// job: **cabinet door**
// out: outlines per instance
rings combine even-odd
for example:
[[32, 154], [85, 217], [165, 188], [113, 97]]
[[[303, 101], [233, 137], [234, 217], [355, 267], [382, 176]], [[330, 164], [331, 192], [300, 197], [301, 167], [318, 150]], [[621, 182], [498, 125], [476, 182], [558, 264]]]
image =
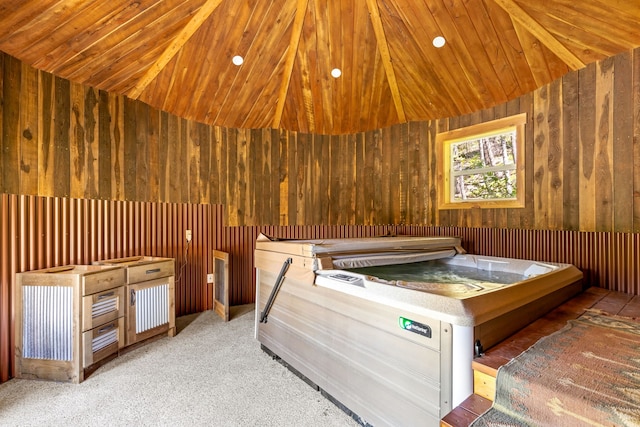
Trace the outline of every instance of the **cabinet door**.
[[175, 327], [174, 284], [174, 276], [127, 285], [127, 334], [127, 345], [131, 344], [170, 330]]

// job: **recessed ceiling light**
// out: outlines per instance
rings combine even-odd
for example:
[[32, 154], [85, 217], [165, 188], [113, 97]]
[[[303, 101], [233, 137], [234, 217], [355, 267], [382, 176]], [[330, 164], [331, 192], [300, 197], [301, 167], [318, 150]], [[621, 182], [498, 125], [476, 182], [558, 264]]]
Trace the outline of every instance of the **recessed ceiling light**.
[[433, 44], [436, 48], [440, 48], [444, 46], [446, 42], [445, 38], [441, 36], [438, 36], [434, 38], [432, 42]]
[[340, 69], [338, 68], [334, 68], [333, 70], [332, 68], [331, 75], [335, 78], [336, 78], [340, 77], [342, 73]]
[[238, 55], [237, 55], [232, 58], [233, 65], [234, 64], [237, 66], [239, 66], [243, 64], [244, 60], [242, 56]]

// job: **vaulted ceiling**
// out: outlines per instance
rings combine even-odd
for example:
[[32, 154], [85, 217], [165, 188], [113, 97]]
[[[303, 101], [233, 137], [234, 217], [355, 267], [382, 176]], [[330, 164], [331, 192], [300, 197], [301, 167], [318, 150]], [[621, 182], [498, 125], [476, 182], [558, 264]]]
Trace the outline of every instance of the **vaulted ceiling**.
[[[0, 0], [0, 49], [30, 65], [69, 80], [133, 98], [182, 117], [214, 125], [242, 128], [279, 128], [307, 133], [342, 134], [376, 129], [403, 122], [455, 116], [487, 108], [525, 94], [569, 72], [603, 58], [640, 46], [640, 0], [627, 0], [183, 0]], [[445, 37], [446, 45], [437, 49], [431, 42], [437, 36]], [[242, 65], [233, 65], [232, 58], [238, 55], [244, 58]], [[343, 72], [337, 79], [330, 75], [335, 67]]]

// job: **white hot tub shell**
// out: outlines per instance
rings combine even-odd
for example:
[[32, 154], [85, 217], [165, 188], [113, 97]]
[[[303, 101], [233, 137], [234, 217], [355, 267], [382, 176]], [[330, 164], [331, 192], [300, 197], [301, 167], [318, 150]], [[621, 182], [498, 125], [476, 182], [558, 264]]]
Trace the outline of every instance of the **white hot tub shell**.
[[[437, 426], [441, 418], [473, 392], [472, 362], [477, 341], [486, 349], [523, 327], [582, 290], [582, 273], [572, 265], [464, 254], [459, 237], [417, 237], [411, 236], [347, 239], [297, 240], [274, 241], [261, 235], [256, 244], [255, 262], [257, 277], [256, 319], [256, 336], [264, 348], [279, 358], [351, 413], [362, 423], [378, 426]], [[404, 275], [379, 277], [369, 273], [381, 265], [395, 264], [395, 270], [419, 269], [432, 262], [455, 268], [514, 274], [522, 279], [512, 283], [496, 283], [480, 280], [440, 283], [431, 279], [424, 280], [406, 279]], [[275, 285], [285, 269], [279, 287]], [[265, 310], [271, 296], [271, 306]]]

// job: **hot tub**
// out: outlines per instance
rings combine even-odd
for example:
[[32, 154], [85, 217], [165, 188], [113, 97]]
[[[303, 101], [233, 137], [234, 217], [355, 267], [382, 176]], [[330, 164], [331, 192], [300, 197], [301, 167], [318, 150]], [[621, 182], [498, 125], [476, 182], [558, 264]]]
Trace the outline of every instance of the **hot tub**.
[[471, 362], [478, 347], [488, 348], [581, 291], [582, 273], [571, 265], [465, 254], [458, 237], [399, 237], [274, 241], [262, 236], [256, 243], [257, 294], [256, 303], [256, 336], [263, 347], [364, 423], [394, 426], [439, 425], [439, 420], [473, 392]]

